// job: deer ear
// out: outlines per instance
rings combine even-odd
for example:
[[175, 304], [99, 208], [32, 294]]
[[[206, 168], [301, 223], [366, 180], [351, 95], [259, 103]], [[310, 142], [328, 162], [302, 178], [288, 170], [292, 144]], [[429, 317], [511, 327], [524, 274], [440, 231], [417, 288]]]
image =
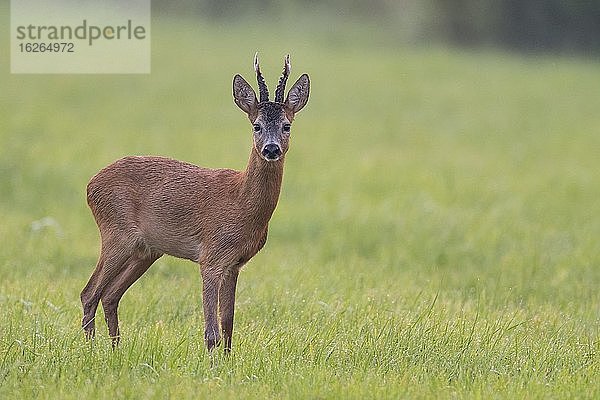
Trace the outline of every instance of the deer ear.
[[233, 81], [233, 91], [234, 101], [236, 105], [250, 116], [256, 114], [258, 103], [255, 92], [245, 79], [238, 74], [235, 74]]
[[308, 101], [310, 88], [310, 83], [309, 78], [307, 74], [303, 74], [297, 80], [289, 91], [285, 104], [286, 109], [293, 114], [297, 113], [305, 106]]

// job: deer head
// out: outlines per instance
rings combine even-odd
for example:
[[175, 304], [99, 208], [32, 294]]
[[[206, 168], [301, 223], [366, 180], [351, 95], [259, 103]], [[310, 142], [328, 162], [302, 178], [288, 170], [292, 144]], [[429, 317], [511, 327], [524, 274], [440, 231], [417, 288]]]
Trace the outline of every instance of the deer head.
[[288, 54], [285, 58], [283, 72], [276, 89], [274, 101], [269, 101], [269, 93], [260, 69], [257, 54], [254, 59], [254, 67], [257, 77], [260, 100], [258, 100], [255, 92], [245, 79], [238, 74], [233, 77], [233, 92], [234, 100], [238, 107], [246, 113], [253, 127], [253, 142], [255, 151], [266, 161], [277, 161], [283, 158], [288, 149], [291, 127], [294, 117], [306, 104], [309, 96], [310, 82], [307, 74], [301, 75], [289, 91], [287, 97], [284, 102], [285, 85], [291, 69]]

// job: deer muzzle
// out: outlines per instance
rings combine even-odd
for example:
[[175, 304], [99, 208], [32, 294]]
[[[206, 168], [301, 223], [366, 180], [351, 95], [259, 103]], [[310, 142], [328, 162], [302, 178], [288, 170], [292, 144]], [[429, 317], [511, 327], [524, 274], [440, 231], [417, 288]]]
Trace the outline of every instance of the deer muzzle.
[[277, 161], [281, 157], [282, 153], [280, 146], [274, 143], [271, 143], [264, 146], [261, 152], [262, 156], [268, 161]]

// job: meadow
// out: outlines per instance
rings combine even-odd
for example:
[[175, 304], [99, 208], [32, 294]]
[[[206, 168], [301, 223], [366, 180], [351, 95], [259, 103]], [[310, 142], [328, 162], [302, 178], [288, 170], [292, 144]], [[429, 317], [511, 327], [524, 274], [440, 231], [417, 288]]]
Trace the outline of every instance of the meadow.
[[[282, 31], [277, 37], [265, 35], [264, 26], [225, 27], [167, 21], [152, 25], [153, 54], [151, 75], [10, 75], [6, 56], [0, 64], [0, 399], [158, 398], [321, 398], [600, 398], [600, 98], [600, 62], [557, 56], [518, 56], [495, 51], [469, 52], [437, 47], [403, 48], [372, 32]], [[294, 123], [280, 202], [271, 223], [267, 245], [240, 273], [232, 355], [208, 354], [204, 348], [200, 277], [196, 264], [164, 256], [125, 295], [120, 306], [122, 345], [114, 352], [99, 308], [96, 341], [87, 343], [80, 328], [81, 310], [79, 294], [96, 264], [99, 242], [96, 226], [85, 202], [85, 186], [92, 175], [115, 159], [130, 154], [158, 154], [210, 167], [244, 168], [250, 151], [251, 126], [232, 100], [231, 79], [238, 72], [253, 84], [252, 56], [260, 50], [261, 65], [270, 88], [276, 84], [286, 52], [292, 55], [292, 81], [305, 71], [311, 75], [311, 99]]]

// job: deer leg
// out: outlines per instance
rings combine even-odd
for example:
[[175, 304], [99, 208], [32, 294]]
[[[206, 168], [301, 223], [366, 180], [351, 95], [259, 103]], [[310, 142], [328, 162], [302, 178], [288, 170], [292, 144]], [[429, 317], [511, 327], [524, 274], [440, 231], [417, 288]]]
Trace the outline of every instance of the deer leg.
[[[101, 254], [96, 269], [81, 294], [84, 317], [83, 315], [82, 326], [88, 339], [93, 337], [95, 332], [95, 325], [94, 321], [97, 308], [99, 302], [103, 291], [107, 284], [120, 272], [124, 265], [131, 256], [132, 251], [127, 251], [115, 246], [105, 246], [103, 243]], [[118, 249], [111, 251], [107, 249]]]
[[92, 339], [95, 334], [95, 315], [98, 303], [99, 302], [93, 300], [91, 295], [94, 289], [97, 284], [98, 278], [101, 273], [104, 262], [104, 257], [100, 255], [97, 265], [88, 282], [82, 291], [80, 297], [82, 303], [83, 311], [82, 327], [85, 332], [86, 339]]
[[232, 337], [234, 316], [235, 298], [236, 285], [239, 272], [239, 268], [236, 266], [224, 274], [219, 293], [219, 311], [223, 336], [224, 342], [224, 350], [227, 354], [231, 351]]
[[222, 270], [213, 268], [201, 268], [201, 272], [203, 284], [203, 307], [205, 323], [205, 329], [204, 336], [205, 344], [208, 350], [211, 351], [220, 344], [220, 335], [217, 315], [218, 297], [219, 288], [222, 276]]
[[153, 254], [143, 256], [135, 255], [130, 259], [125, 267], [107, 285], [101, 295], [101, 299], [106, 321], [111, 339], [113, 348], [119, 345], [120, 337], [120, 333], [118, 323], [118, 313], [117, 311], [120, 300], [128, 288], [139, 279], [162, 254], [151, 253]]

